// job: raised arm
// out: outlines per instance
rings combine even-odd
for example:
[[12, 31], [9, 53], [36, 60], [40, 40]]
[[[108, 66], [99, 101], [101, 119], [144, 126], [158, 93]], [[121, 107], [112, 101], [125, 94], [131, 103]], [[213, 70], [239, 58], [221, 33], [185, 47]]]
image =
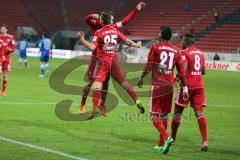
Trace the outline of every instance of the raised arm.
[[[84, 35], [84, 33], [83, 32], [79, 32], [78, 31], [77, 36], [80, 40], [82, 44], [86, 46], [86, 47], [92, 51], [96, 50], [96, 45], [92, 43], [89, 43], [89, 42], [85, 40]], [[94, 39], [96, 38], [94, 35], [93, 41], [97, 41]]]
[[137, 8], [135, 8], [126, 16], [120, 21], [116, 23], [115, 24], [117, 28], [121, 28], [131, 21], [136, 15], [139, 11], [143, 9], [146, 5], [144, 2], [140, 2], [136, 7]]
[[129, 39], [126, 39], [126, 41], [124, 43], [132, 47], [139, 48], [142, 46], [142, 42], [140, 41], [139, 41], [136, 43], [133, 41]]

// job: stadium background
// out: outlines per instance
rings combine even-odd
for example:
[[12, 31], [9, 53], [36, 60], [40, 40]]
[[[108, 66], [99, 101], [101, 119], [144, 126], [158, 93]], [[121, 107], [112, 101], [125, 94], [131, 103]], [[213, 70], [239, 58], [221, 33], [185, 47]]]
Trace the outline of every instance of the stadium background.
[[[239, 99], [240, 43], [240, 0], [190, 0], [148, 0], [146, 8], [135, 16], [136, 17], [121, 31], [133, 40], [141, 40], [145, 43], [142, 48], [137, 50], [125, 46], [121, 47], [121, 61], [132, 63], [144, 63], [150, 46], [157, 36], [160, 25], [168, 25], [174, 29], [173, 43], [180, 47], [180, 36], [188, 32], [193, 33], [197, 39], [196, 46], [204, 51], [207, 61], [207, 69], [220, 71], [209, 71], [205, 79], [208, 108], [206, 114], [209, 126], [210, 151], [206, 154], [199, 153], [196, 148], [199, 144], [198, 129], [194, 119], [191, 119], [191, 110], [187, 110], [185, 115], [186, 119], [182, 125], [179, 135], [179, 144], [169, 153], [170, 159], [236, 159], [240, 156], [239, 127]], [[55, 104], [62, 99], [69, 98], [74, 100], [74, 104], [71, 110], [77, 112], [80, 97], [59, 94], [51, 90], [46, 79], [42, 80], [38, 79], [39, 67], [38, 58], [29, 58], [30, 68], [25, 70], [17, 66], [17, 56], [14, 56], [9, 88], [8, 97], [0, 99], [0, 159], [6, 160], [25, 159], [68, 159], [68, 158], [35, 150], [31, 148], [26, 148], [2, 141], [2, 137], [57, 150], [80, 157], [91, 159], [159, 159], [160, 155], [152, 154], [152, 146], [157, 139], [156, 132], [152, 127], [150, 121], [143, 123], [139, 122], [134, 109], [130, 109], [119, 97], [120, 101], [119, 107], [106, 119], [100, 119], [90, 122], [64, 122], [56, 118], [54, 111]], [[22, 33], [26, 34], [31, 41], [32, 48], [28, 50], [29, 56], [38, 57], [37, 43], [43, 30], [49, 32], [56, 47], [51, 65], [52, 71], [69, 59], [77, 56], [81, 59], [89, 59], [90, 52], [79, 43], [75, 37], [76, 31], [81, 30], [88, 34], [87, 39], [91, 38], [91, 32], [83, 18], [90, 13], [97, 13], [103, 10], [109, 10], [113, 11], [116, 21], [120, 20], [132, 10], [139, 1], [131, 0], [48, 0], [9, 0], [1, 2], [0, 11], [0, 22], [9, 25], [9, 33], [15, 36], [17, 41]], [[66, 81], [69, 84], [79, 86], [79, 80], [82, 86], [84, 81], [78, 75], [83, 75], [86, 67], [73, 71]], [[128, 70], [133, 64], [123, 64], [124, 70]], [[140, 74], [134, 73], [126, 77], [137, 76]], [[110, 87], [110, 92], [115, 93], [114, 88]], [[134, 117], [124, 117], [125, 113]], [[213, 16], [217, 10], [218, 18]], [[81, 63], [86, 64], [86, 60], [80, 60]], [[148, 106], [146, 97], [144, 105]], [[237, 72], [224, 72], [226, 71], [239, 71]]]

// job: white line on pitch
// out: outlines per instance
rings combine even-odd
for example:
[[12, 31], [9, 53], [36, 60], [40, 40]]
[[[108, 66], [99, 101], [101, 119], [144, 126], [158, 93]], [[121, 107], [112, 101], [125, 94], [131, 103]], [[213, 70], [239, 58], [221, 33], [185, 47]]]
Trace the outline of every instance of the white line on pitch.
[[23, 146], [37, 150], [50, 153], [60, 156], [71, 159], [76, 160], [87, 160], [87, 159], [79, 157], [74, 156], [66, 153], [62, 152], [47, 148], [34, 145], [18, 141], [3, 137], [0, 136], [0, 141], [2, 141], [10, 143], [19, 145]]

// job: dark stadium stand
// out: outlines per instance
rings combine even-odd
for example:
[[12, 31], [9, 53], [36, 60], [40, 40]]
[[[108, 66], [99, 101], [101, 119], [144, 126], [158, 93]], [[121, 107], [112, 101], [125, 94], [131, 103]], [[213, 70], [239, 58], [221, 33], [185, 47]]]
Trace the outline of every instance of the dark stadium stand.
[[222, 26], [218, 28], [214, 31], [210, 32], [210, 34], [207, 34], [207, 35], [195, 44], [201, 49], [207, 51], [214, 52], [216, 51], [221, 52], [232, 53], [237, 52], [238, 48], [240, 48], [240, 38], [239, 40], [240, 34], [240, 24], [223, 24]]
[[[114, 13], [116, 20], [118, 20], [126, 14], [133, 8], [136, 6], [136, 2], [131, 1], [123, 0], [119, 3], [119, 1], [117, 0], [100, 0], [96, 1], [92, 0], [86, 1], [85, 2], [73, 0], [67, 0], [66, 2], [66, 6], [67, 14], [69, 18], [69, 21], [71, 28], [88, 28], [84, 20], [85, 16], [86, 16], [91, 13], [98, 13], [106, 10], [111, 11]], [[125, 4], [125, 2], [127, 7], [122, 6]]]
[[6, 23], [9, 27], [9, 29], [10, 33], [14, 34], [17, 26], [31, 26], [38, 30], [41, 30], [41, 26], [39, 22], [33, 16], [28, 10], [23, 2], [19, 0], [12, 0], [8, 1], [1, 1], [0, 17], [1, 17], [0, 23]]
[[[135, 19], [133, 21], [128, 27], [133, 36], [134, 35], [142, 37], [150, 37], [148, 36], [154, 37], [158, 31], [160, 25], [167, 25], [171, 26], [174, 30], [180, 30], [183, 25], [189, 24], [200, 16], [206, 13], [215, 7], [220, 3], [223, 1], [209, 1], [205, 0], [197, 1], [191, 1], [189, 2], [176, 0], [172, 1], [164, 0], [159, 3], [159, 1], [154, 0], [156, 1], [150, 1], [149, 6], [152, 6], [150, 7], [146, 7], [146, 8], [142, 14]], [[184, 7], [185, 3], [189, 5], [189, 10], [188, 12], [184, 11]]]
[[33, 8], [44, 21], [47, 25], [49, 30], [52, 32], [54, 32], [59, 29], [63, 29], [64, 28], [63, 23], [63, 19], [61, 15], [61, 13], [60, 0], [47, 0], [49, 1], [41, 0], [29, 0], [28, 2], [30, 3]]

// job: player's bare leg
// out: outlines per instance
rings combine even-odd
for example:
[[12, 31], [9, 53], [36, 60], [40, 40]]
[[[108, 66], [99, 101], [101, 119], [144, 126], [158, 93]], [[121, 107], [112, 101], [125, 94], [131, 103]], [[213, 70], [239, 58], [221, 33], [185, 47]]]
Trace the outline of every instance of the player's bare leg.
[[174, 140], [174, 143], [176, 143], [176, 137], [179, 126], [181, 121], [181, 117], [184, 110], [184, 107], [180, 106], [176, 104], [175, 103], [174, 115], [172, 119], [171, 130], [172, 131], [171, 136]]
[[201, 106], [199, 107], [195, 107], [194, 109], [196, 118], [197, 118], [200, 131], [202, 140], [201, 146], [200, 150], [203, 151], [207, 151], [208, 149], [207, 131], [207, 126], [205, 117], [203, 111], [203, 107]]
[[8, 81], [7, 73], [4, 72], [3, 74], [3, 78], [1, 92], [1, 96], [6, 96], [6, 93], [5, 92], [7, 87]]

